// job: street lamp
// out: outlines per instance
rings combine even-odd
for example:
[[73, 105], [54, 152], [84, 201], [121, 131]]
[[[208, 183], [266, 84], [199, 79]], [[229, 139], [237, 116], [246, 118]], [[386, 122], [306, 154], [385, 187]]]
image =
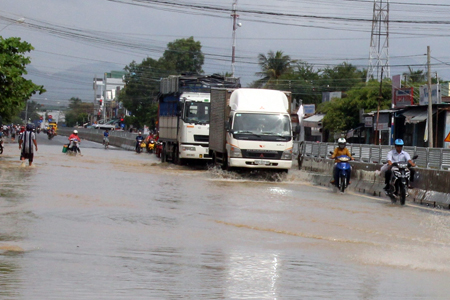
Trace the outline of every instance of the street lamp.
[[0, 32], [1, 32], [5, 29], [11, 25], [12, 25], [16, 23], [22, 24], [26, 21], [25, 20], [24, 18], [20, 18], [18, 19], [13, 22], [8, 24], [0, 30]]

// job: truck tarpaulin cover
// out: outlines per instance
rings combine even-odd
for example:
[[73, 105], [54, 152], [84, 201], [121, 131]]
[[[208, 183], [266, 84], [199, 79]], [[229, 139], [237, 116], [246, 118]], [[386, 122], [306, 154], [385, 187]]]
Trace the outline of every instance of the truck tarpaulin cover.
[[177, 106], [179, 99], [177, 96], [167, 96], [169, 97], [164, 97], [160, 103], [159, 110], [159, 115], [162, 116], [175, 116], [177, 113]]

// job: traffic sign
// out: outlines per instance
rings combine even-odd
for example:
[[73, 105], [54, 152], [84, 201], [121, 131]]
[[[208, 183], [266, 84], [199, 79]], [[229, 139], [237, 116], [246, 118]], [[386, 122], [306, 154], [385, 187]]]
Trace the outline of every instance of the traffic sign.
[[48, 115], [48, 118], [49, 122], [51, 118], [52, 120], [52, 115]]
[[444, 142], [450, 142], [450, 131], [449, 133], [445, 139]]
[[48, 121], [51, 122], [53, 120], [49, 118]]

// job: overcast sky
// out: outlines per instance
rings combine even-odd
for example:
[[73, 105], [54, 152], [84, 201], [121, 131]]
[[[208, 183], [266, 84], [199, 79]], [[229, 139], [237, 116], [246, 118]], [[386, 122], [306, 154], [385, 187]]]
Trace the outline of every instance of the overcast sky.
[[[35, 100], [53, 102], [64, 101], [72, 97], [79, 97], [85, 101], [93, 101], [92, 79], [111, 69], [97, 69], [111, 66], [119, 70], [133, 61], [140, 62], [147, 57], [157, 59], [162, 56], [167, 44], [175, 39], [193, 37], [202, 44], [205, 57], [205, 74], [231, 72], [232, 23], [231, 12], [233, 0], [66, 0], [2, 0], [0, 10], [0, 35], [5, 38], [17, 36], [32, 44], [36, 48], [31, 54], [30, 78], [37, 84], [45, 84], [48, 93], [34, 97]], [[303, 60], [319, 68], [336, 65], [345, 61], [366, 69], [368, 65], [374, 0], [238, 0], [237, 7], [241, 26], [236, 33], [236, 74], [245, 85], [256, 79], [255, 72], [259, 71], [257, 60], [258, 54], [281, 50], [292, 58]], [[449, 66], [450, 62], [449, 46], [450, 6], [448, 0], [419, 1], [415, 0], [390, 1], [390, 25], [389, 47], [391, 75], [400, 74], [407, 71], [409, 65], [415, 70], [426, 68], [426, 49], [430, 45], [432, 53], [432, 72], [436, 72], [443, 80], [450, 80]]]

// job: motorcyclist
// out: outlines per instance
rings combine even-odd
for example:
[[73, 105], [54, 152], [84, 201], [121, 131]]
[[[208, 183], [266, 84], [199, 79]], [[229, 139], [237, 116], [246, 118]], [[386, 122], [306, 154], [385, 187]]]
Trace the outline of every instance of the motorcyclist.
[[144, 137], [143, 137], [141, 132], [139, 131], [137, 136], [136, 137], [136, 145], [135, 150], [137, 151], [140, 146], [141, 141], [144, 141]]
[[[333, 179], [329, 182], [333, 184], [336, 182], [338, 175], [338, 171], [336, 167], [336, 166], [339, 161], [337, 157], [344, 155], [349, 156], [350, 160], [354, 160], [354, 159], [351, 155], [350, 151], [346, 147], [346, 139], [344, 138], [339, 138], [338, 141], [338, 147], [336, 147], [331, 157], [333, 159], [335, 159], [335, 163], [333, 169]], [[349, 174], [349, 178], [348, 184], [350, 184], [351, 173], [351, 169], [350, 167]]]
[[107, 141], [109, 137], [109, 131], [110, 130], [106, 129], [103, 134], [103, 143], [104, 145], [106, 140]]
[[[389, 190], [389, 183], [391, 176], [392, 172], [391, 168], [394, 163], [403, 162], [407, 162], [413, 167], [417, 166], [411, 159], [410, 155], [405, 151], [403, 151], [404, 141], [401, 139], [397, 139], [394, 141], [395, 149], [388, 152], [387, 157], [387, 168], [385, 172], [385, 185], [384, 190]], [[413, 182], [414, 178], [415, 170], [410, 168], [410, 182]], [[408, 187], [411, 188], [411, 186]]]
[[[78, 135], [78, 131], [76, 130], [75, 129], [71, 135], [70, 135], [68, 139], [69, 141], [68, 147], [70, 147], [71, 140], [77, 140], [79, 142], [81, 141], [80, 137]], [[81, 156], [81, 153], [81, 152], [79, 147], [77, 147], [77, 152], [79, 152]]]

